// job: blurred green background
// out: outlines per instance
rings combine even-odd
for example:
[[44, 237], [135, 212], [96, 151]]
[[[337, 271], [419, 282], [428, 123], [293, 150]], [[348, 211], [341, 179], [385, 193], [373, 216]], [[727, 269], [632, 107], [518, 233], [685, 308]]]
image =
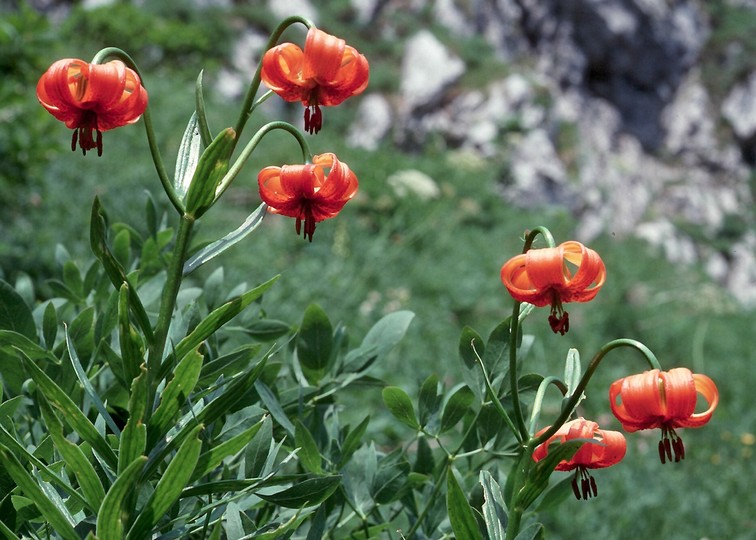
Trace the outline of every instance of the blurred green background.
[[[402, 346], [375, 374], [411, 392], [432, 371], [455, 383], [462, 380], [456, 349], [460, 329], [467, 324], [485, 336], [508, 314], [512, 304], [498, 278], [499, 266], [520, 249], [522, 231], [537, 225], [549, 226], [558, 242], [569, 239], [574, 230], [572, 215], [564, 208], [516, 209], [504, 203], [496, 188], [505, 165], [430, 143], [417, 152], [404, 152], [387, 140], [376, 152], [353, 148], [343, 136], [355, 115], [357, 98], [337, 109], [326, 109], [324, 131], [310, 139], [313, 152], [335, 151], [359, 175], [360, 193], [336, 219], [319, 224], [312, 245], [295, 236], [293, 220], [269, 215], [257, 232], [196, 273], [197, 283], [222, 266], [228, 282], [258, 283], [280, 273], [282, 277], [262, 304], [269, 317], [295, 322], [309, 303], [319, 303], [334, 321], [345, 320], [355, 341], [384, 313], [406, 308], [418, 314]], [[57, 57], [89, 58], [106, 45], [119, 45], [136, 59], [143, 73], [164, 158], [171, 169], [180, 138], [194, 106], [194, 80], [203, 68], [212, 130], [234, 123], [237, 105], [216, 92], [213, 85], [232, 55], [234, 31], [240, 22], [267, 30], [276, 22], [266, 9], [243, 4], [222, 8], [204, 8], [188, 2], [148, 2], [138, 7], [126, 1], [91, 10], [75, 4], [64, 17], [46, 16], [23, 2], [0, 2], [0, 206], [0, 276], [9, 282], [28, 281], [39, 299], [50, 294], [45, 281], [58, 275], [60, 260], [70, 256], [83, 267], [93, 259], [87, 244], [89, 210], [94, 194], [99, 196], [112, 217], [141, 229], [148, 192], [174, 220], [152, 167], [141, 124], [105, 133], [103, 158], [69, 151], [70, 132], [37, 105], [34, 89], [40, 75]], [[711, 423], [703, 429], [683, 432], [688, 456], [683, 463], [660, 466], [656, 452], [657, 433], [630, 435], [628, 456], [620, 466], [596, 472], [600, 496], [588, 502], [569, 501], [554, 515], [542, 517], [551, 538], [588, 538], [747, 539], [756, 537], [755, 457], [756, 412], [752, 397], [756, 312], [745, 309], [698, 268], [670, 264], [640, 241], [606, 235], [591, 243], [607, 264], [609, 280], [595, 302], [570, 307], [572, 327], [566, 338], [549, 333], [544, 313], [534, 314], [525, 330], [539, 336], [529, 360], [533, 371], [560, 374], [568, 347], [577, 347], [585, 361], [608, 339], [631, 336], [649, 345], [665, 367], [684, 366], [709, 374], [718, 384], [722, 399]], [[278, 133], [265, 140], [225, 198], [199, 224], [196, 242], [211, 241], [236, 228], [257, 205], [256, 174], [261, 167], [300, 159], [295, 142]], [[350, 26], [348, 2], [333, 1], [321, 8], [321, 19], [371, 60], [371, 90], [396, 90], [401, 51], [397, 44], [368, 38]], [[635, 355], [613, 352], [590, 385], [584, 412], [610, 429], [619, 429], [604, 401], [609, 382], [644, 367]], [[711, 58], [735, 36], [752, 45], [756, 19], [748, 20], [727, 2], [710, 2], [721, 16], [704, 57]], [[404, 169], [418, 169], [437, 181], [442, 195], [434, 200], [396, 196], [385, 179]], [[258, 124], [282, 112], [298, 120], [300, 106], [267, 107]], [[377, 442], [388, 444], [402, 433], [378, 421]], [[486, 53], [479, 39], [458, 45], [473, 55]], [[708, 62], [705, 76], [719, 83], [727, 75]], [[378, 389], [369, 405], [381, 408]]]

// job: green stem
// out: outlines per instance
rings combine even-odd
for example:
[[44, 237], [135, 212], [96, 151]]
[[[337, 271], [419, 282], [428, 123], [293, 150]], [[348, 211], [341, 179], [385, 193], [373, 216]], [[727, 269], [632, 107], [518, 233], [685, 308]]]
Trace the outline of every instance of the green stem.
[[[184, 212], [184, 205], [174, 188], [171, 180], [164, 165], [156, 139], [152, 122], [150, 105], [148, 101], [143, 117], [149, 147], [152, 159], [157, 173], [164, 190], [172, 204], [181, 216]], [[114, 58], [122, 61], [131, 69], [135, 71], [144, 85], [144, 79], [133, 59], [124, 51], [116, 47], [108, 47], [99, 51], [92, 60], [92, 64], [99, 64], [110, 58]]]
[[259, 129], [246, 145], [244, 149], [218, 185], [216, 192], [215, 200], [219, 199], [235, 178], [239, 173], [257, 146], [261, 141], [265, 135], [277, 129], [286, 131], [295, 137], [301, 149], [304, 162], [308, 162], [311, 158], [309, 146], [302, 133], [289, 123], [281, 121], [274, 121], [265, 125]]
[[485, 384], [489, 398], [497, 411], [502, 418], [507, 424], [519, 442], [521, 443], [528, 438], [526, 431], [524, 438], [519, 429], [517, 428], [499, 400], [493, 388], [482, 360], [479, 356], [476, 355], [476, 360], [481, 368]]
[[434, 506], [445, 478], [449, 471], [452, 461], [452, 457], [448, 456], [441, 471], [430, 496], [427, 500], [427, 502], [415, 521], [405, 535], [406, 538], [412, 538], [414, 534], [420, 526], [432, 506]]
[[560, 390], [563, 396], [567, 394], [568, 390], [567, 386], [558, 378], [554, 376], [549, 376], [544, 378], [537, 391], [534, 400], [530, 423], [530, 432], [535, 433], [537, 424], [546, 390], [551, 383]]
[[517, 348], [518, 336], [520, 329], [519, 322], [519, 318], [521, 302], [516, 301], [514, 305], [511, 320], [509, 343], [510, 348], [509, 353], [509, 367], [510, 383], [514, 416], [518, 435], [518, 440], [523, 441], [528, 439], [530, 435], [526, 427], [519, 395], [517, 360]]
[[586, 371], [566, 404], [563, 405], [561, 413], [552, 426], [538, 437], [531, 440], [532, 446], [534, 448], [545, 441], [555, 433], [569, 418], [580, 399], [591, 378], [601, 362], [609, 352], [617, 348], [624, 347], [629, 347], [638, 350], [644, 357], [652, 369], [661, 369], [660, 364], [651, 350], [639, 341], [627, 338], [619, 338], [604, 345], [596, 354], [592, 359]]
[[[259, 62], [255, 73], [246, 93], [239, 118], [236, 125], [236, 134], [240, 137], [243, 129], [252, 113], [254, 106], [255, 97], [259, 89], [261, 78], [262, 62]], [[263, 54], [276, 45], [284, 31], [290, 26], [297, 23], [301, 23], [309, 29], [315, 26], [313, 22], [306, 18], [301, 16], [292, 16], [283, 20], [274, 30], [271, 34], [264, 50]]]
[[[530, 436], [524, 417], [521, 404], [518, 385], [517, 353], [518, 345], [518, 338], [520, 330], [520, 314], [521, 302], [515, 301], [511, 318], [509, 349], [509, 372], [514, 414], [514, 418], [519, 434], [518, 440], [522, 441], [527, 440]], [[525, 237], [522, 253], [526, 253], [531, 247], [534, 241], [539, 234], [543, 236], [546, 242], [548, 247], [554, 247], [555, 243], [552, 235], [548, 229], [542, 226], [540, 226], [528, 231]]]
[[156, 388], [159, 383], [158, 376], [160, 372], [168, 334], [176, 302], [182, 279], [182, 271], [188, 248], [194, 220], [188, 216], [183, 216], [180, 223], [171, 260], [167, 272], [167, 278], [163, 289], [153, 343], [149, 352], [147, 368], [149, 395], [147, 412], [148, 418], [151, 413]]

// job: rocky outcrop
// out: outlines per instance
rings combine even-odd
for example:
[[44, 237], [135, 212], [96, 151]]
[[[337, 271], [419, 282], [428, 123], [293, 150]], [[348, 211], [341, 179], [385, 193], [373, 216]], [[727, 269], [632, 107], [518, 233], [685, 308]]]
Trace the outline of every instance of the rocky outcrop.
[[[635, 235], [658, 247], [671, 260], [685, 264], [700, 264], [746, 305], [756, 305], [756, 240], [753, 229], [749, 180], [756, 151], [756, 73], [732, 89], [719, 112], [702, 81], [698, 61], [710, 30], [699, 3], [692, 0], [508, 0], [471, 2], [437, 0], [432, 11], [437, 23], [449, 30], [445, 41], [484, 36], [501, 62], [511, 66], [510, 73], [479, 88], [469, 89], [456, 84], [466, 68], [460, 59], [427, 29], [419, 30], [405, 42], [401, 89], [391, 102], [390, 121], [380, 128], [407, 150], [420, 148], [430, 135], [442, 136], [450, 148], [464, 148], [508, 166], [501, 179], [501, 195], [510, 203], [525, 206], [559, 205], [575, 214], [578, 233], [585, 241], [600, 234]], [[387, 29], [386, 15], [397, 9], [421, 14], [425, 3], [396, 0], [352, 0], [359, 5], [362, 22]], [[381, 135], [374, 132], [368, 144], [353, 139], [352, 143], [373, 149]], [[733, 136], [727, 137], [719, 116], [728, 122]]]

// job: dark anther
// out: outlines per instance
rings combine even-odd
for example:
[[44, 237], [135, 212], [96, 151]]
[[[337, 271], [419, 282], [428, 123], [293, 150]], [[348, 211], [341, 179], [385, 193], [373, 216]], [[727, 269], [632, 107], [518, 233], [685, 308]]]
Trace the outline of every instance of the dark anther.
[[569, 317], [567, 312], [562, 312], [561, 316], [557, 317], [557, 315], [553, 313], [549, 316], [548, 321], [553, 332], [555, 333], [559, 333], [564, 336], [569, 330]]
[[576, 473], [573, 479], [571, 484], [572, 486], [573, 492], [577, 500], [581, 500], [581, 496], [580, 491], [578, 485], [578, 473]]

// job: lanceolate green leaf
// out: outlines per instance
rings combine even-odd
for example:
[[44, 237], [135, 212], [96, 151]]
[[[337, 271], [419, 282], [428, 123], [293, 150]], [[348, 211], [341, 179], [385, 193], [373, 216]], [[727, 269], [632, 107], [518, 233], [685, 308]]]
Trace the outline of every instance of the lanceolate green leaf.
[[318, 474], [322, 472], [321, 465], [321, 456], [315, 440], [309, 430], [301, 421], [297, 420], [295, 424], [295, 445], [299, 448], [298, 457], [304, 468], [308, 471], [312, 473]]
[[450, 469], [447, 474], [447, 511], [452, 528], [456, 537], [460, 539], [473, 540], [484, 540], [482, 536], [469, 501], [456, 480], [453, 469]]
[[122, 377], [128, 386], [134, 378], [138, 376], [139, 372], [139, 367], [143, 362], [143, 353], [140, 349], [139, 339], [130, 322], [129, 303], [130, 289], [128, 283], [123, 283], [119, 290], [118, 305], [118, 319], [119, 341], [121, 351], [122, 367]]
[[87, 506], [87, 500], [80, 494], [67, 482], [62, 481], [56, 474], [56, 473], [31, 453], [8, 432], [5, 428], [0, 425], [0, 444], [4, 445], [12, 452], [18, 456], [22, 456], [45, 475], [45, 479], [49, 482], [55, 483], [58, 488], [66, 492], [74, 502], [83, 506]]
[[226, 413], [242, 398], [247, 395], [262, 372], [267, 362], [267, 357], [246, 372], [230, 382], [225, 390], [219, 393], [217, 397], [193, 416], [191, 420], [185, 424], [173, 438], [150, 453], [150, 459], [145, 467], [144, 478], [150, 478], [156, 471], [159, 466], [175, 447], [179, 445], [191, 434], [198, 424], [209, 425]]
[[174, 423], [177, 414], [193, 391], [199, 377], [202, 368], [203, 356], [195, 350], [184, 357], [174, 370], [174, 375], [163, 391], [159, 405], [149, 420], [147, 428], [147, 445], [151, 448], [159, 438], [163, 437]]
[[20, 354], [25, 367], [38, 386], [39, 391], [43, 393], [52, 406], [60, 410], [66, 422], [81, 438], [89, 443], [92, 447], [114, 471], [117, 467], [117, 457], [107, 442], [80, 409], [63, 390], [30, 359], [25, 354]]
[[123, 283], [127, 283], [129, 287], [129, 302], [140, 328], [150, 342], [153, 338], [152, 328], [149, 319], [133, 285], [129, 280], [124, 270], [110, 250], [106, 242], [107, 234], [105, 214], [98, 197], [94, 197], [90, 226], [90, 245], [93, 252], [102, 264], [105, 271], [114, 286], [119, 290]]
[[321, 476], [323, 477], [310, 478], [296, 483], [288, 488], [273, 494], [265, 494], [257, 493], [258, 496], [269, 502], [288, 508], [300, 508], [304, 506], [312, 506], [317, 505], [326, 500], [338, 487], [341, 481], [341, 475]]
[[187, 193], [199, 159], [201, 148], [201, 139], [199, 130], [197, 113], [193, 112], [183, 135], [178, 151], [175, 170], [173, 185], [177, 195], [183, 200]]
[[141, 374], [132, 381], [131, 394], [129, 401], [129, 418], [119, 440], [118, 471], [120, 475], [136, 459], [145, 453], [147, 433], [143, 420], [145, 412], [147, 399], [147, 376], [146, 369], [142, 368]]
[[11, 330], [0, 330], [0, 349], [7, 349], [11, 351], [14, 349], [21, 351], [30, 358], [36, 360], [44, 360], [55, 364], [59, 364], [60, 360], [47, 350], [23, 335]]
[[32, 500], [44, 518], [58, 535], [65, 540], [80, 540], [80, 537], [69, 520], [59, 507], [49, 499], [35, 478], [29, 474], [13, 453], [5, 446], [0, 443], [0, 458], [5, 469], [26, 496]]
[[88, 378], [80, 362], [73, 343], [70, 337], [67, 327], [64, 327], [67, 348], [74, 371], [79, 381], [87, 395], [95, 407], [112, 431], [116, 436], [120, 435], [120, 430], [106, 409], [104, 404], [95, 390]]
[[70, 441], [65, 437], [62, 424], [43, 397], [38, 402], [48, 429], [56, 448], [68, 466], [68, 470], [75, 475], [84, 497], [88, 503], [90, 510], [96, 513], [105, 494], [103, 487], [92, 464], [78, 445]]
[[208, 474], [218, 467], [225, 458], [232, 456], [243, 450], [256, 435], [264, 423], [265, 417], [257, 423], [235, 436], [222, 443], [216, 445], [212, 445], [209, 450], [200, 455], [190, 481], [191, 483]]
[[124, 520], [129, 518], [124, 514], [123, 509], [124, 500], [132, 494], [138, 479], [146, 462], [147, 457], [141, 457], [131, 462], [128, 467], [121, 471], [104, 498], [97, 516], [96, 532], [98, 540], [123, 540]]
[[192, 431], [180, 447], [156, 485], [154, 491], [136, 518], [127, 536], [127, 540], [140, 540], [151, 537], [151, 531], [154, 526], [177, 500], [189, 481], [197, 463], [201, 451], [202, 443], [199, 434], [204, 427], [198, 424]]
[[262, 223], [263, 219], [267, 213], [268, 206], [263, 202], [256, 210], [252, 212], [238, 228], [216, 241], [208, 245], [193, 255], [185, 264], [183, 270], [183, 274], [187, 275], [202, 265], [216, 257], [242, 240], [250, 234]]
[[[197, 325], [191, 333], [179, 342], [174, 351], [175, 358], [180, 361], [191, 351], [198, 348], [203, 341], [246, 308], [250, 304], [264, 294], [278, 278], [277, 276], [232, 300], [224, 304], [212, 312], [202, 321]], [[165, 362], [161, 378], [165, 376], [167, 371], [172, 366], [172, 362]]]
[[492, 540], [505, 540], [508, 517], [505, 504], [498, 484], [494, 479], [490, 472], [485, 470], [480, 472], [480, 483], [483, 489], [484, 502], [482, 506], [482, 513], [489, 539]]

